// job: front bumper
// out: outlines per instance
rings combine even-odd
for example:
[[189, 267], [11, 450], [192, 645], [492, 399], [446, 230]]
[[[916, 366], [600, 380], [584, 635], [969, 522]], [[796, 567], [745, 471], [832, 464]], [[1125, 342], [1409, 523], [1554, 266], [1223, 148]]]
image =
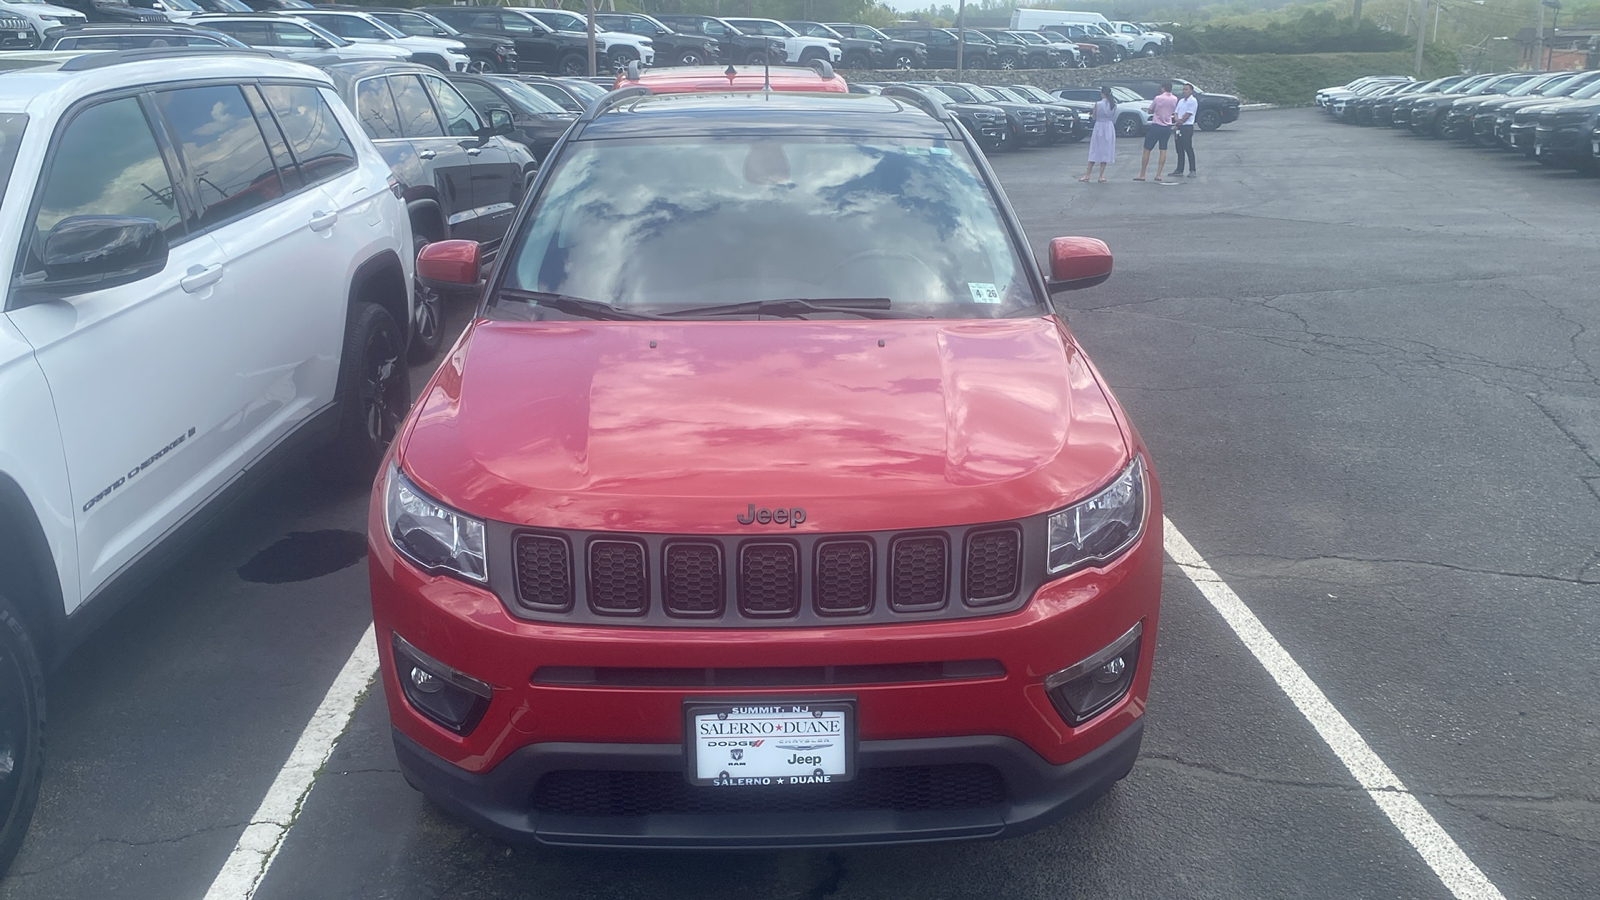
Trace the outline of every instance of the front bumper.
[[[1128, 551], [1102, 568], [1089, 568], [1043, 583], [1021, 608], [999, 615], [858, 626], [739, 628], [605, 626], [533, 621], [512, 616], [494, 593], [456, 578], [426, 574], [398, 555], [386, 538], [380, 500], [369, 518], [369, 574], [382, 677], [402, 768], [415, 787], [483, 829], [513, 840], [601, 846], [738, 847], [896, 843], [1012, 835], [1046, 824], [1126, 774], [1138, 749], [1155, 648], [1163, 559], [1159, 488], [1152, 477], [1146, 528]], [[856, 710], [858, 780], [827, 786], [842, 796], [819, 802], [815, 793], [777, 814], [725, 807], [726, 788], [690, 788], [684, 778], [683, 713], [685, 701], [777, 701], [801, 697], [853, 700]], [[400, 687], [391, 636], [493, 688], [479, 719], [462, 735], [440, 727], [413, 708]], [[1044, 687], [1046, 676], [1091, 657], [1137, 624], [1143, 631], [1131, 683], [1122, 698], [1080, 725], [1068, 725]], [[548, 802], [541, 780], [553, 772], [626, 795], [666, 796], [665, 806], [587, 807], [575, 813], [570, 803], [596, 794], [567, 787], [564, 800]], [[958, 788], [955, 801], [928, 805], [953, 768], [987, 783]], [[963, 674], [901, 674], [940, 661], [986, 663]], [[873, 778], [922, 784], [904, 804], [891, 799]], [[557, 679], [550, 672], [620, 673], [620, 678]], [[661, 680], [659, 673], [705, 672], [704, 681]], [[833, 674], [870, 668], [875, 674], [840, 679]]]
[[1538, 127], [1535, 131], [1534, 152], [1536, 157], [1555, 160], [1561, 162], [1571, 162], [1590, 156], [1590, 129], [1586, 126], [1570, 126], [1555, 128]]
[[[1142, 741], [1142, 718], [1082, 757], [1064, 765], [1051, 765], [1017, 740], [998, 736], [865, 741], [859, 746], [857, 781], [823, 786], [832, 795], [819, 797], [812, 786], [758, 790], [759, 797], [716, 798], [728, 811], [691, 814], [664, 812], [678, 796], [695, 790], [683, 780], [684, 757], [681, 745], [550, 743], [521, 747], [496, 768], [478, 776], [446, 763], [396, 729], [393, 737], [400, 768], [408, 783], [472, 826], [508, 842], [601, 848], [762, 849], [900, 844], [1015, 836], [1044, 827], [1097, 798], [1132, 769]], [[953, 783], [942, 785], [923, 780], [915, 787], [922, 809], [875, 809], [862, 795], [890, 793], [908, 768], [937, 773]], [[969, 773], [977, 769], [994, 769], [1000, 790], [971, 790]]]

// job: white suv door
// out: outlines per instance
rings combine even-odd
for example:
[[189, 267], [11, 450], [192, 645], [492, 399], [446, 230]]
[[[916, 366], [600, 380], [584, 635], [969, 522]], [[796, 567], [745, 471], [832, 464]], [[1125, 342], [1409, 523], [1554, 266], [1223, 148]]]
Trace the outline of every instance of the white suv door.
[[[232, 305], [221, 293], [225, 254], [208, 235], [194, 233], [184, 219], [175, 159], [160, 149], [151, 130], [148, 110], [137, 96], [94, 101], [59, 124], [24, 230], [20, 284], [11, 290], [9, 318], [33, 347], [55, 403], [73, 499], [82, 597], [86, 597], [209, 494], [218, 482], [217, 462], [232, 451], [240, 435], [227, 425], [248, 405], [241, 380], [198, 377], [198, 373], [228, 371], [212, 360], [233, 361], [253, 337], [236, 330]], [[162, 271], [129, 284], [52, 298], [39, 255], [45, 237], [61, 220], [99, 214], [155, 219], [165, 230], [171, 250]]]

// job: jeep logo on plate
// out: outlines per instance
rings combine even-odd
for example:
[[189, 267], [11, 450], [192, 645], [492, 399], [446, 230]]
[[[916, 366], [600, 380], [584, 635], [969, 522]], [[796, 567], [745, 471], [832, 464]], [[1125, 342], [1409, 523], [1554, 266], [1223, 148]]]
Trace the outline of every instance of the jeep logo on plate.
[[736, 516], [736, 521], [741, 525], [760, 524], [787, 524], [791, 529], [806, 521], [806, 513], [804, 509], [799, 507], [770, 509], [757, 507], [751, 502], [746, 512]]

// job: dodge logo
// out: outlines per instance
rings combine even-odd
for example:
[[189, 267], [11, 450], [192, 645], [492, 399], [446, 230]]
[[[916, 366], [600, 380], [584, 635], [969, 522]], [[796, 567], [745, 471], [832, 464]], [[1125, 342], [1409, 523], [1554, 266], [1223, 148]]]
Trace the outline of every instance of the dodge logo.
[[791, 529], [806, 521], [806, 511], [802, 508], [758, 508], [751, 502], [746, 512], [736, 516], [736, 521], [741, 525], [760, 524], [787, 524]]

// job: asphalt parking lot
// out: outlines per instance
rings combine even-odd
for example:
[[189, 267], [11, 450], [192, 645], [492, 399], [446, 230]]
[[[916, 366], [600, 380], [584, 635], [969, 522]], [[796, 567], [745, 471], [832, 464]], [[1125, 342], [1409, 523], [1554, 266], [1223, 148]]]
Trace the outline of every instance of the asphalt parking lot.
[[[1094, 234], [1117, 252], [1117, 274], [1103, 286], [1064, 296], [1072, 326], [1152, 447], [1170, 521], [1484, 877], [1450, 881], [1400, 831], [1184, 570], [1169, 564], [1143, 757], [1130, 777], [1090, 811], [1017, 841], [875, 850], [685, 855], [512, 849], [457, 825], [409, 790], [396, 771], [379, 687], [366, 696], [313, 786], [256, 896], [265, 900], [309, 898], [1495, 897], [1587, 898], [1600, 881], [1600, 319], [1593, 264], [1600, 179], [1383, 129], [1341, 127], [1314, 110], [1278, 110], [1196, 137], [1200, 177], [1170, 185], [1136, 184], [1138, 143], [1122, 140], [1106, 184], [1079, 184], [1086, 145], [1003, 154], [994, 164], [1039, 253], [1056, 234]], [[52, 684], [52, 756], [33, 832], [0, 891], [0, 900], [96, 897], [173, 900], [204, 897], [369, 623], [365, 569], [350, 533], [365, 529], [366, 494], [331, 491], [308, 465], [285, 472], [76, 653]]]

